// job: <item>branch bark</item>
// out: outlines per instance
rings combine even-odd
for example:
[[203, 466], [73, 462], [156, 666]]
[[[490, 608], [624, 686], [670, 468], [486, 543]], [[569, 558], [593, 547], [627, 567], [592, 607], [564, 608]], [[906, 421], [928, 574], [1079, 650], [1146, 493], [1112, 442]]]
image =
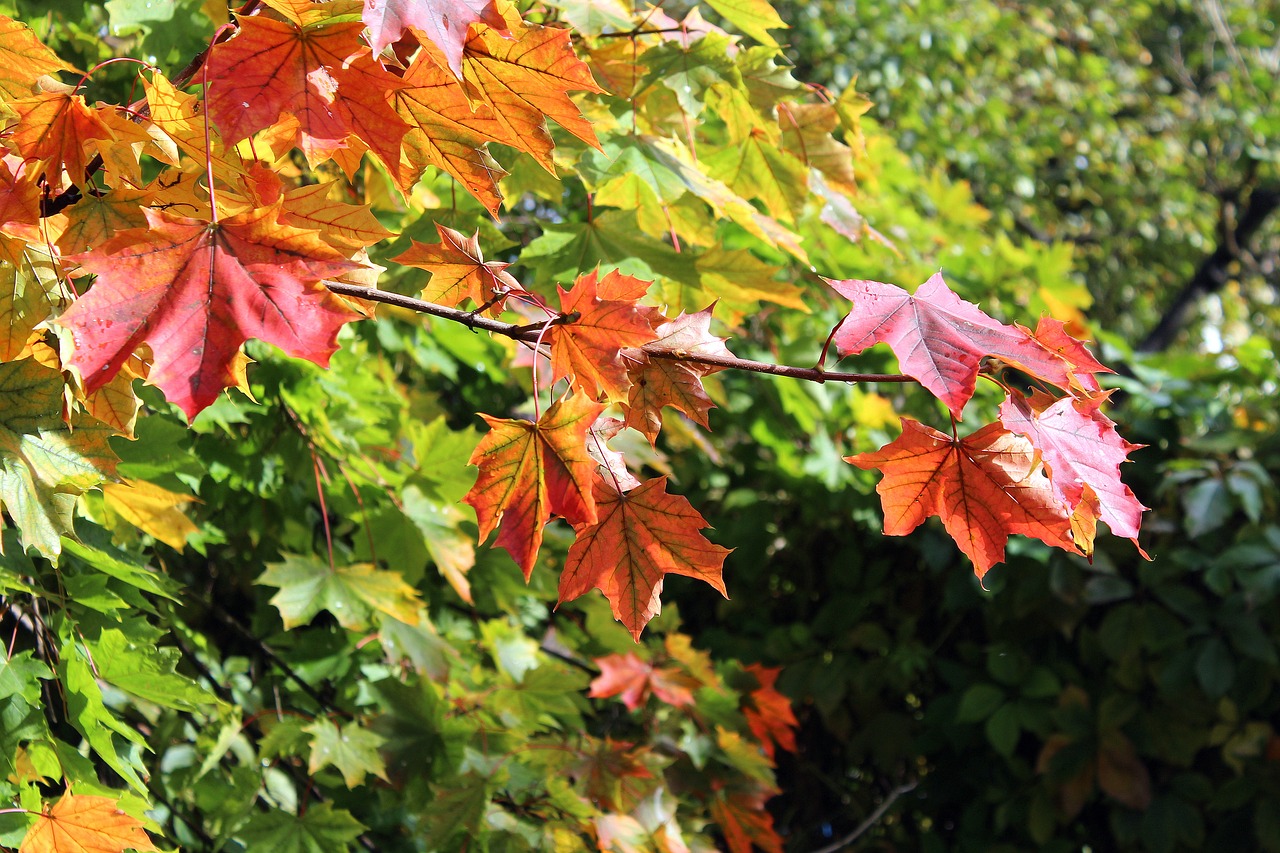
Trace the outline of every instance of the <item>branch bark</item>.
[[[915, 378], [902, 374], [875, 374], [828, 371], [819, 367], [809, 368], [763, 362], [743, 358], [712, 355], [666, 348], [653, 343], [640, 348], [650, 358], [666, 359], [727, 369], [741, 370], [821, 383], [828, 382], [868, 383], [872, 382], [895, 383], [916, 383]], [[395, 293], [339, 282], [326, 282], [327, 289], [336, 294], [386, 304], [454, 321], [476, 330], [482, 330], [532, 344], [537, 340], [541, 326], [520, 326], [491, 319], [478, 314], [444, 306]]]
[[1250, 193], [1247, 205], [1232, 228], [1225, 218], [1229, 216], [1229, 205], [1224, 205], [1224, 219], [1220, 241], [1214, 252], [1205, 259], [1165, 312], [1157, 324], [1135, 350], [1139, 353], [1154, 353], [1166, 350], [1189, 320], [1193, 310], [1202, 297], [1222, 290], [1230, 279], [1229, 265], [1247, 251], [1250, 240], [1273, 212], [1280, 208], [1280, 187], [1258, 187]]

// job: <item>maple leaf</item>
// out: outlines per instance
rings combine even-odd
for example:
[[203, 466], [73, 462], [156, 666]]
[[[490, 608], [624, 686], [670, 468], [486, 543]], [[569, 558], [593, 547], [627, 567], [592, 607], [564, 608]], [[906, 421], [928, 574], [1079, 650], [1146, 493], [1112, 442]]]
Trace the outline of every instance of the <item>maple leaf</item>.
[[790, 752], [796, 752], [795, 731], [798, 724], [789, 700], [776, 689], [775, 685], [781, 668], [765, 667], [759, 664], [750, 664], [745, 670], [756, 677], [760, 686], [744, 697], [743, 713], [752, 732], [760, 742], [767, 756], [773, 759], [776, 746]]
[[331, 156], [335, 150], [347, 147], [346, 137], [354, 132], [393, 170], [400, 162], [400, 145], [408, 127], [390, 106], [389, 93], [404, 84], [370, 57], [360, 37], [364, 28], [362, 23], [323, 23], [308, 25], [254, 16], [239, 19], [239, 33], [213, 50], [208, 69], [211, 82], [206, 96], [210, 115], [228, 141], [235, 142], [277, 123], [286, 112], [299, 120], [300, 146], [313, 163]]
[[236, 833], [237, 838], [245, 842], [247, 850], [264, 850], [276, 853], [317, 853], [350, 849], [350, 845], [365, 829], [364, 825], [357, 821], [348, 810], [336, 808], [329, 802], [315, 802], [296, 815], [276, 809], [255, 813]]
[[188, 535], [198, 532], [198, 528], [185, 516], [179, 507], [198, 500], [194, 497], [173, 492], [144, 480], [125, 480], [118, 484], [108, 483], [103, 486], [103, 496], [106, 506], [130, 524], [179, 551], [184, 550]]
[[666, 476], [649, 480], [627, 493], [620, 493], [609, 484], [598, 478], [594, 492], [598, 521], [575, 525], [576, 540], [569, 551], [559, 585], [559, 603], [574, 599], [594, 588], [600, 589], [609, 601], [615, 618], [622, 622], [637, 641], [645, 625], [661, 610], [659, 598], [666, 574], [677, 574], [704, 580], [727, 598], [721, 567], [730, 550], [710, 542], [699, 531], [709, 525], [684, 497], [666, 493]]
[[404, 74], [404, 87], [392, 92], [393, 107], [410, 128], [404, 138], [400, 168], [392, 172], [400, 189], [406, 193], [421, 176], [427, 165], [433, 165], [454, 177], [495, 216], [502, 200], [499, 180], [507, 174], [488, 153], [486, 146], [489, 141], [503, 141], [507, 133], [486, 103], [471, 102], [459, 81], [435, 63], [425, 51], [420, 51]]
[[72, 511], [77, 495], [113, 476], [117, 460], [107, 441], [113, 430], [83, 414], [75, 414], [67, 423], [62, 416], [63, 381], [59, 372], [28, 359], [0, 364], [0, 504], [16, 524], [23, 547], [32, 547], [53, 561], [61, 551], [61, 536], [72, 532]]
[[[630, 372], [631, 386], [627, 403], [625, 425], [636, 429], [645, 435], [653, 446], [662, 424], [661, 407], [671, 406], [683, 412], [704, 428], [709, 428], [708, 414], [713, 405], [702, 385], [702, 378], [719, 370], [719, 368], [673, 359], [651, 357], [639, 350], [625, 352], [624, 357], [637, 365]], [[711, 307], [693, 314], [684, 314], [658, 327], [653, 344], [658, 348], [674, 352], [707, 355], [733, 356], [721, 339], [710, 335]]]
[[773, 817], [764, 806], [770, 792], [766, 790], [754, 791], [719, 791], [711, 801], [710, 808], [712, 818], [721, 829], [724, 834], [730, 853], [751, 853], [757, 847], [770, 853], [782, 853], [782, 842], [773, 826]]
[[1027, 437], [1039, 452], [1048, 471], [1054, 494], [1072, 510], [1084, 505], [1088, 514], [1107, 523], [1114, 534], [1137, 541], [1142, 513], [1147, 510], [1120, 478], [1119, 465], [1127, 460], [1128, 453], [1141, 447], [1126, 441], [1116, 433], [1114, 422], [1100, 412], [1103, 397], [1086, 400], [1070, 397], [1055, 400], [1046, 394], [1035, 394], [1029, 399], [1014, 391], [1000, 407], [1000, 420], [1010, 431]]
[[574, 524], [595, 522], [597, 512], [590, 479], [596, 463], [586, 451], [586, 434], [605, 407], [580, 394], [566, 397], [549, 407], [536, 423], [481, 415], [491, 428], [474, 451], [468, 463], [481, 469], [475, 485], [462, 499], [476, 510], [480, 542], [501, 525], [496, 545], [507, 549], [529, 579], [542, 538], [542, 526], [556, 513]]
[[616, 654], [594, 659], [602, 673], [591, 681], [589, 694], [590, 698], [607, 698], [618, 695], [628, 709], [633, 711], [642, 706], [651, 694], [673, 707], [681, 707], [693, 704], [693, 690], [699, 686], [698, 680], [674, 667], [659, 668], [640, 658], [633, 652], [624, 655]]
[[327, 719], [319, 718], [302, 730], [312, 735], [312, 742], [307, 771], [313, 775], [326, 766], [332, 765], [339, 770], [347, 787], [354, 788], [362, 784], [369, 774], [387, 781], [385, 764], [377, 749], [385, 743], [385, 738], [355, 722], [344, 723], [340, 728]]
[[30, 93], [37, 80], [42, 76], [55, 74], [59, 71], [77, 71], [74, 67], [64, 62], [48, 47], [42, 43], [28, 26], [0, 14], [0, 98], [8, 99]]
[[600, 148], [594, 131], [567, 93], [572, 90], [601, 92], [587, 66], [574, 53], [568, 30], [549, 27], [530, 27], [520, 32], [517, 39], [507, 39], [491, 27], [481, 26], [473, 30], [466, 44], [463, 68], [465, 81], [473, 86], [480, 101], [487, 105], [503, 133], [501, 142], [528, 153], [543, 167], [554, 174], [551, 152], [554, 146], [545, 121], [549, 117], [587, 144]]
[[400, 573], [378, 569], [367, 563], [337, 566], [304, 556], [286, 554], [284, 562], [269, 565], [257, 582], [263, 585], [278, 587], [279, 591], [270, 601], [278, 609], [286, 629], [309, 623], [321, 610], [328, 610], [345, 629], [360, 630], [368, 628], [373, 612], [381, 613], [411, 625], [418, 624], [420, 601], [417, 591], [403, 580]]
[[578, 751], [578, 757], [568, 769], [568, 773], [583, 786], [584, 792], [591, 801], [606, 809], [620, 809], [636, 799], [634, 788], [636, 783], [628, 783], [627, 779], [651, 779], [654, 775], [643, 762], [644, 750], [633, 750], [633, 743], [616, 741], [606, 738], [598, 740], [588, 738], [585, 746]]
[[421, 268], [431, 272], [431, 280], [422, 292], [421, 299], [453, 307], [470, 298], [476, 307], [487, 306], [494, 316], [500, 313], [506, 296], [511, 293], [524, 293], [520, 283], [506, 271], [508, 263], [484, 260], [478, 241], [478, 230], [470, 237], [438, 223], [436, 227], [441, 239], [439, 243], [427, 244], [412, 240], [408, 250], [393, 259], [397, 263]]
[[901, 418], [903, 433], [897, 440], [877, 451], [844, 458], [863, 469], [879, 468], [884, 475], [877, 487], [885, 513], [884, 534], [905, 536], [931, 516], [938, 516], [959, 547], [972, 561], [980, 578], [991, 566], [1003, 560], [1008, 535], [1016, 532], [1043, 540], [1046, 544], [1076, 552], [1071, 536], [1068, 510], [1058, 498], [1038, 462], [1036, 451], [1031, 442], [996, 423], [984, 427], [963, 439], [953, 438], [909, 418]]
[[[603, 392], [610, 402], [626, 401], [630, 380], [622, 349], [637, 347], [656, 339], [651, 323], [654, 311], [637, 306], [633, 298], [613, 299], [607, 297], [617, 295], [629, 296], [628, 290], [617, 289], [630, 287], [629, 277], [613, 272], [601, 279], [593, 272], [578, 278], [569, 292], [557, 285], [563, 314], [568, 315], [570, 321], [553, 325], [549, 332], [553, 378], [572, 376], [574, 385], [593, 397]], [[598, 291], [604, 290], [604, 299]]]
[[973, 393], [981, 360], [992, 355], [1028, 373], [1065, 390], [1070, 387], [1069, 365], [1062, 357], [1041, 345], [1024, 329], [999, 323], [972, 304], [962, 300], [947, 287], [940, 272], [935, 274], [913, 294], [891, 284], [861, 280], [827, 281], [836, 291], [854, 302], [854, 308], [838, 327], [834, 339], [841, 355], [858, 354], [876, 343], [887, 342], [899, 360], [902, 371], [916, 379], [947, 405], [956, 420]]
[[1070, 364], [1075, 385], [1087, 394], [1099, 393], [1101, 389], [1095, 375], [1099, 373], [1114, 373], [1114, 371], [1099, 362], [1085, 346], [1083, 342], [1066, 331], [1065, 323], [1051, 317], [1042, 317], [1038, 323], [1034, 335], [1037, 341], [1046, 348], [1056, 353]]
[[191, 418], [212, 403], [223, 389], [237, 383], [232, 366], [240, 346], [250, 338], [259, 338], [289, 353], [324, 366], [335, 349], [338, 329], [357, 315], [316, 282], [359, 268], [310, 232], [281, 223], [279, 204], [254, 210], [213, 223], [145, 210], [149, 230], [130, 232], [91, 251], [69, 258], [99, 277], [92, 288], [56, 321], [72, 330], [76, 347], [70, 362], [81, 372], [88, 393], [107, 383], [142, 342], [150, 345], [154, 360], [149, 379]]
[[99, 796], [76, 795], [68, 791], [52, 807], [45, 810], [35, 821], [23, 838], [18, 853], [124, 853], [129, 850], [145, 853], [158, 850], [143, 829], [143, 821], [118, 809], [119, 799]]
[[82, 96], [75, 95], [69, 87], [65, 91], [44, 91], [30, 97], [12, 101], [7, 105], [19, 116], [9, 140], [24, 159], [36, 163], [53, 184], [60, 185], [64, 169], [73, 183], [80, 184], [85, 181], [87, 164], [92, 158], [87, 149], [101, 140], [113, 141], [113, 135], [95, 109], [88, 106]]
[[388, 46], [401, 38], [406, 28], [413, 27], [433, 42], [445, 57], [449, 67], [458, 78], [462, 78], [462, 57], [471, 23], [486, 24], [500, 32], [506, 32], [507, 23], [494, 0], [364, 0], [363, 21], [368, 26], [373, 53], [379, 54]]

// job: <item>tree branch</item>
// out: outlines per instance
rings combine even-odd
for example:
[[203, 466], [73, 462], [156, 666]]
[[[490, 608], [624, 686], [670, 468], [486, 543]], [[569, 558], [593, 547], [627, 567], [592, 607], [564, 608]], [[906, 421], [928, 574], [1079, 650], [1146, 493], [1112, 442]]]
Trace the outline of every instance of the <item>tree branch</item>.
[[915, 789], [918, 783], [913, 781], [901, 784], [894, 788], [885, 799], [867, 818], [848, 834], [842, 838], [813, 852], [814, 853], [836, 853], [851, 844], [878, 823], [893, 805], [897, 799]]
[[[821, 383], [829, 382], [867, 383], [871, 382], [900, 383], [918, 382], [915, 378], [902, 374], [877, 374], [828, 371], [817, 367], [809, 368], [775, 364], [730, 356], [714, 355], [666, 348], [652, 342], [640, 348], [647, 356], [725, 369], [741, 370]], [[386, 304], [454, 321], [473, 329], [486, 331], [527, 343], [534, 343], [543, 324], [520, 326], [491, 319], [475, 313], [447, 307], [398, 294], [341, 282], [326, 282], [327, 289], [336, 294]]]
[[1190, 318], [1192, 310], [1202, 297], [1220, 291], [1230, 280], [1229, 265], [1245, 252], [1251, 239], [1267, 219], [1280, 205], [1280, 187], [1259, 187], [1251, 192], [1246, 206], [1233, 227], [1227, 222], [1232, 204], [1223, 204], [1222, 233], [1215, 251], [1202, 262], [1191, 279], [1177, 295], [1157, 324], [1135, 350], [1139, 353], [1157, 353], [1167, 349]]

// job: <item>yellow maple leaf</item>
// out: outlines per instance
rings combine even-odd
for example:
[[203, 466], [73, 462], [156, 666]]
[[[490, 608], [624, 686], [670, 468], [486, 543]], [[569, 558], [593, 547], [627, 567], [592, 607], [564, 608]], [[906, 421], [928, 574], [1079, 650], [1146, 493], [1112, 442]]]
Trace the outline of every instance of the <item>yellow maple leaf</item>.
[[24, 837], [18, 853], [121, 853], [130, 850], [146, 853], [158, 850], [142, 828], [142, 821], [118, 809], [118, 799], [98, 796], [79, 796], [68, 792], [57, 803], [40, 815]]
[[193, 502], [195, 498], [173, 492], [145, 481], [127, 480], [120, 483], [108, 483], [103, 486], [103, 494], [107, 506], [127, 522], [177, 550], [183, 550], [188, 535], [197, 532], [198, 528], [185, 516], [179, 507], [183, 504]]

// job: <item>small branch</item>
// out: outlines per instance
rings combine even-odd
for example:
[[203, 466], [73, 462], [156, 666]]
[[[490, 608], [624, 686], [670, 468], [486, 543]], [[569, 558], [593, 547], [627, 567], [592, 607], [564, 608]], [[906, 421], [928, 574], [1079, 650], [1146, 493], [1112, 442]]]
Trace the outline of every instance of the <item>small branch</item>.
[[[640, 348], [649, 358], [659, 358], [726, 369], [741, 370], [821, 383], [830, 382], [868, 383], [873, 382], [896, 383], [918, 382], [912, 377], [901, 374], [874, 374], [837, 372], [763, 362], [735, 357], [706, 354], [648, 344]], [[336, 294], [378, 302], [454, 321], [476, 330], [482, 330], [528, 343], [536, 343], [542, 324], [520, 326], [495, 320], [455, 308], [450, 308], [403, 295], [340, 282], [326, 282], [327, 289]]]
[[836, 853], [854, 842], [878, 823], [893, 805], [897, 799], [913, 790], [917, 787], [918, 782], [914, 781], [901, 784], [894, 788], [885, 799], [868, 817], [846, 836], [828, 845], [812, 852], [814, 853]]

